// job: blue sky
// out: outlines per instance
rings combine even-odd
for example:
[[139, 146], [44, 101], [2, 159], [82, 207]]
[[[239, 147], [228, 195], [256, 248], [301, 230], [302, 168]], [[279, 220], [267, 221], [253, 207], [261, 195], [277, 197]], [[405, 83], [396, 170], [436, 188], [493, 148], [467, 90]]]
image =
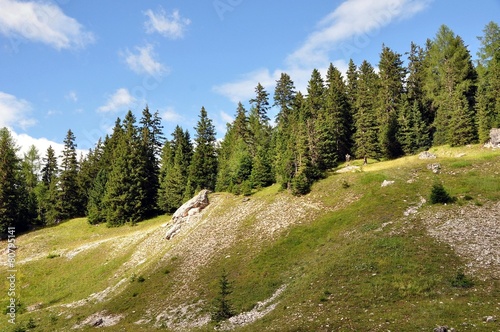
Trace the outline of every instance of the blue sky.
[[75, 134], [79, 149], [86, 150], [109, 132], [118, 116], [122, 118], [130, 108], [139, 119], [145, 105], [161, 114], [165, 132], [168, 137], [177, 123], [193, 134], [200, 109], [203, 105], [215, 123], [219, 138], [223, 136], [226, 122], [231, 121], [239, 100], [247, 105], [258, 82], [264, 85], [272, 97], [275, 83], [281, 72], [287, 72], [300, 90], [305, 88], [313, 67], [324, 71], [330, 62], [344, 72], [351, 57], [358, 66], [365, 58], [376, 67], [383, 43], [401, 54], [408, 51], [411, 40], [423, 46], [427, 38], [433, 38], [441, 24], [445, 24], [463, 38], [474, 59], [479, 45], [477, 38], [489, 21], [500, 22], [500, 0], [354, 0], [336, 1], [190, 0], [147, 1], [115, 0], [0, 0], [0, 127], [9, 126], [23, 150], [34, 143], [44, 155], [49, 143], [60, 152], [65, 134], [70, 127]]

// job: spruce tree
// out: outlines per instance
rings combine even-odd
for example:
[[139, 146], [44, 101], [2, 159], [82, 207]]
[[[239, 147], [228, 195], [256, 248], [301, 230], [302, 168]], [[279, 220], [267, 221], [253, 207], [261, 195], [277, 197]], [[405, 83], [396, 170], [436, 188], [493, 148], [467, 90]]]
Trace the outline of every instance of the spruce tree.
[[38, 215], [39, 207], [37, 195], [37, 188], [39, 185], [39, 176], [41, 169], [41, 162], [39, 154], [37, 149], [33, 144], [29, 149], [27, 153], [24, 154], [24, 158], [22, 162], [22, 166], [23, 176], [25, 181], [28, 198], [27, 213], [29, 220], [38, 220]]
[[28, 205], [28, 195], [21, 167], [21, 161], [16, 154], [18, 149], [10, 132], [7, 128], [1, 128], [0, 131], [0, 219], [0, 236], [3, 237], [6, 233], [9, 227], [16, 227], [16, 231], [20, 232], [28, 227], [31, 221], [26, 213], [26, 209]]
[[272, 130], [269, 124], [269, 118], [267, 113], [269, 109], [269, 94], [259, 82], [255, 89], [256, 97], [250, 100], [251, 107], [248, 121], [250, 130], [250, 152], [253, 158], [253, 165], [259, 165], [259, 167], [252, 167], [252, 179], [256, 180], [251, 182], [254, 187], [263, 187], [272, 183], [274, 179], [271, 166], [272, 155], [271, 142], [271, 134]]
[[325, 106], [324, 101], [324, 93], [325, 89], [323, 80], [318, 69], [313, 69], [307, 88], [307, 97], [305, 101], [305, 107], [303, 110], [303, 118], [306, 131], [308, 146], [308, 154], [311, 168], [309, 173], [315, 180], [321, 178], [321, 172], [327, 168], [323, 153], [326, 148], [322, 144], [322, 132], [324, 129], [321, 125], [321, 121], [324, 121]]
[[[435, 110], [434, 125], [435, 130], [433, 140], [435, 145], [450, 143], [450, 138], [453, 136], [450, 124], [453, 116], [454, 108], [457, 104], [457, 100], [466, 100], [466, 106], [469, 110], [466, 113], [470, 116], [475, 117], [474, 108], [477, 74], [472, 64], [471, 57], [469, 52], [460, 36], [456, 36], [447, 26], [443, 25], [440, 28], [434, 40], [428, 42], [428, 49], [425, 60], [426, 72], [426, 78], [424, 86], [427, 96], [432, 102], [432, 106]], [[466, 131], [476, 132], [473, 121], [467, 121], [466, 123], [472, 126]], [[465, 144], [474, 142], [476, 138], [476, 134], [470, 136]]]
[[159, 173], [159, 186], [157, 198], [157, 205], [160, 211], [165, 213], [170, 211], [171, 207], [168, 202], [167, 195], [168, 187], [167, 176], [170, 172], [173, 167], [173, 164], [175, 155], [171, 145], [171, 142], [167, 140], [164, 144], [161, 155], [161, 165]]
[[151, 114], [147, 105], [142, 114], [142, 117], [140, 121], [141, 127], [139, 128], [140, 132], [140, 147], [144, 165], [142, 169], [143, 173], [141, 176], [144, 180], [143, 182], [144, 200], [142, 204], [144, 208], [146, 216], [153, 216], [156, 212], [157, 195], [159, 187], [159, 163], [158, 159], [161, 151], [163, 136], [161, 121], [158, 111], [153, 114]]
[[43, 165], [42, 168], [42, 180], [37, 191], [39, 206], [39, 215], [40, 221], [50, 226], [60, 220], [62, 216], [61, 211], [62, 210], [61, 201], [59, 195], [59, 180], [58, 176], [59, 172], [57, 160], [54, 149], [50, 146], [49, 146], [46, 152], [46, 156], [42, 160]]
[[490, 129], [496, 127], [500, 127], [500, 93], [497, 92], [500, 91], [500, 27], [494, 22], [489, 22], [483, 30], [484, 35], [477, 38], [481, 41], [481, 46], [477, 54], [479, 58], [478, 69], [479, 77], [478, 90], [476, 96], [477, 123], [478, 129], [479, 140], [483, 143], [489, 140]]
[[204, 107], [202, 107], [200, 113], [198, 122], [195, 128], [196, 132], [195, 139], [195, 147], [189, 171], [189, 177], [190, 187], [197, 191], [203, 189], [214, 190], [215, 188], [217, 173], [216, 137], [215, 128]]
[[186, 199], [186, 191], [188, 184], [188, 170], [191, 162], [192, 150], [189, 133], [186, 131], [184, 132], [181, 127], [177, 126], [172, 135], [174, 140], [170, 141], [164, 151], [165, 167], [162, 172], [162, 176], [160, 186], [159, 198], [161, 199], [161, 209], [165, 212], [174, 212]]
[[88, 195], [88, 203], [87, 208], [88, 222], [91, 224], [97, 224], [106, 222], [105, 208], [103, 205], [103, 199], [106, 192], [107, 176], [105, 169], [101, 169], [98, 173], [93, 183]]
[[[324, 132], [326, 133], [325, 141], [332, 141], [330, 143], [332, 150], [328, 151], [330, 155], [329, 159], [345, 160], [345, 155], [350, 153], [351, 145], [351, 127], [352, 121], [346, 89], [346, 86], [343, 80], [341, 72], [330, 63], [327, 73], [326, 82], [327, 88], [325, 92], [325, 105], [326, 115], [325, 128]], [[335, 166], [331, 163], [330, 167]]]
[[68, 130], [67, 134], [64, 140], [64, 147], [61, 158], [61, 169], [59, 183], [59, 197], [61, 209], [61, 213], [60, 217], [63, 219], [70, 219], [78, 216], [79, 212], [83, 210], [82, 206], [82, 201], [80, 189], [78, 183], [78, 164], [76, 150], [75, 137], [72, 131]]
[[357, 88], [356, 101], [354, 106], [355, 110], [355, 121], [356, 131], [354, 137], [355, 149], [355, 153], [358, 158], [369, 157], [376, 158], [380, 158], [381, 154], [378, 137], [379, 137], [379, 127], [377, 122], [375, 109], [376, 105], [378, 86], [378, 77], [371, 64], [364, 60], [359, 68]]
[[406, 75], [406, 70], [401, 59], [401, 55], [391, 50], [390, 48], [383, 46], [379, 64], [379, 73], [380, 81], [378, 92], [378, 119], [379, 127], [379, 143], [384, 157], [389, 158], [396, 158], [402, 154], [401, 147], [397, 139], [399, 107], [401, 102], [401, 97], [403, 93], [403, 89], [404, 79]]
[[280, 78], [277, 82], [274, 95], [274, 106], [278, 106], [279, 110], [276, 119], [275, 138], [276, 142], [275, 147], [275, 162], [276, 178], [277, 182], [281, 184], [282, 188], [287, 189], [291, 189], [291, 181], [295, 172], [295, 154], [296, 146], [294, 136], [294, 127], [297, 121], [297, 115], [294, 111], [295, 91], [295, 87], [293, 82], [288, 74], [282, 73]]
[[109, 173], [106, 185], [106, 192], [103, 198], [102, 204], [105, 208], [106, 221], [109, 226], [119, 226], [129, 222], [133, 224], [143, 219], [146, 215], [146, 210], [144, 204], [145, 195], [144, 184], [146, 180], [143, 176], [144, 162], [138, 130], [135, 124], [136, 122], [135, 117], [130, 110], [127, 114], [123, 123], [123, 133], [119, 138], [116, 147], [113, 152], [113, 164]]

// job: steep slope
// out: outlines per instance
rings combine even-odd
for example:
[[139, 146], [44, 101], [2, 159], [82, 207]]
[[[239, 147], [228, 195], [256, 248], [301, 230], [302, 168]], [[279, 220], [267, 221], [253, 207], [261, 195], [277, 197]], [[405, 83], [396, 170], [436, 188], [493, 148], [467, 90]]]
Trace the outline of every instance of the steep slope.
[[[426, 167], [431, 161], [410, 157], [362, 166], [353, 172], [335, 173], [315, 185], [311, 193], [303, 197], [294, 197], [274, 186], [263, 190], [246, 199], [223, 193], [210, 194], [210, 206], [203, 210], [201, 218], [185, 225], [170, 242], [164, 238], [168, 216], [116, 229], [88, 225], [83, 218], [18, 237], [17, 261], [21, 306], [17, 323], [25, 327], [31, 317], [36, 326], [35, 331], [93, 330], [92, 324], [113, 331], [167, 330], [176, 331], [213, 331], [210, 317], [221, 274], [226, 270], [233, 287], [230, 299], [237, 316], [218, 328], [242, 331], [378, 331], [397, 330], [401, 331], [430, 330], [439, 325], [453, 326], [460, 331], [491, 331], [500, 329], [498, 322], [484, 322], [483, 318], [489, 316], [500, 318], [499, 251], [500, 152], [470, 147], [459, 149], [441, 148], [431, 151], [439, 157], [431, 163], [440, 163], [440, 174], [435, 174]], [[441, 182], [457, 202], [447, 206], [431, 206], [424, 202], [434, 182]], [[395, 181], [390, 185], [381, 187], [383, 180]], [[9, 332], [14, 327], [1, 323]]]

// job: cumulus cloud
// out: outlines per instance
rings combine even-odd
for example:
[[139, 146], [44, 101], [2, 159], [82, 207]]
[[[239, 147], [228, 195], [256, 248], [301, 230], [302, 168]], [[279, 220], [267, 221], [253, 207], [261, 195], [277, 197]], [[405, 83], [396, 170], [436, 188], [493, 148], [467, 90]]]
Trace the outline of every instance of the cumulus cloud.
[[154, 52], [154, 48], [152, 44], [148, 44], [143, 47], [135, 46], [137, 53], [131, 53], [128, 49], [124, 52], [121, 53], [121, 54], [129, 68], [136, 73], [141, 74], [148, 74], [155, 77], [158, 77], [168, 73], [169, 69], [155, 59], [157, 56]]
[[187, 26], [191, 24], [191, 20], [187, 18], [181, 17], [178, 10], [174, 10], [172, 14], [168, 14], [164, 9], [160, 7], [160, 9], [155, 12], [153, 10], [149, 9], [143, 13], [149, 18], [144, 25], [147, 33], [158, 33], [165, 37], [173, 40], [183, 38]]
[[127, 88], [119, 88], [115, 93], [108, 97], [108, 99], [105, 104], [99, 107], [98, 110], [100, 112], [112, 112], [116, 111], [123, 110], [123, 108], [129, 107], [134, 104], [136, 100], [130, 93]]
[[[37, 149], [40, 157], [42, 158], [46, 156], [46, 152], [49, 146], [53, 148], [57, 157], [60, 157], [64, 148], [64, 144], [53, 141], [43, 137], [41, 138], [35, 138], [25, 133], [19, 134], [12, 130], [11, 131], [12, 136], [16, 143], [19, 148], [18, 154], [21, 158], [27, 152], [33, 144]], [[87, 151], [79, 149], [76, 149], [78, 155], [82, 154], [86, 156]]]
[[94, 42], [94, 35], [88, 31], [76, 20], [64, 14], [62, 10], [55, 4], [48, 2], [8, 0], [0, 0], [0, 33], [11, 38], [24, 38], [28, 40], [45, 43], [57, 49], [67, 49], [82, 48], [89, 44]]
[[36, 124], [36, 120], [30, 117], [30, 114], [32, 110], [31, 104], [27, 101], [23, 99], [20, 99], [10, 94], [5, 93], [0, 91], [0, 128], [13, 126], [18, 127], [25, 129]]

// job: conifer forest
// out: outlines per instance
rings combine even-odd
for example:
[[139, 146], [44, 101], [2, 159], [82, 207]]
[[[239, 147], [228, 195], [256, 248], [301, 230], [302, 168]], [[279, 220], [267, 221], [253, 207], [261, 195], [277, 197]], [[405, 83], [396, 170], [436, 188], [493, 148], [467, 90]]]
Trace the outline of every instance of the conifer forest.
[[[312, 184], [347, 158], [391, 159], [413, 154], [440, 145], [460, 146], [487, 142], [491, 128], [500, 127], [500, 26], [491, 21], [478, 38], [482, 46], [473, 60], [464, 40], [444, 25], [423, 45], [410, 44], [407, 52], [400, 54], [382, 44], [378, 63], [354, 63], [351, 59], [346, 74], [331, 64], [324, 75], [317, 69], [313, 69], [305, 91], [297, 91], [292, 77], [285, 73], [277, 80], [274, 91], [267, 91], [260, 83], [256, 84], [254, 97], [244, 104], [240, 102], [234, 111], [234, 121], [228, 124], [223, 140], [218, 140], [214, 125], [203, 106], [193, 132], [177, 126], [173, 133], [163, 133], [160, 114], [145, 107], [139, 120], [131, 110], [116, 120], [112, 134], [102, 137], [85, 156], [77, 155], [77, 139], [70, 129], [66, 134], [62, 156], [58, 156], [53, 149], [38, 151], [34, 146], [22, 156], [8, 128], [0, 129], [0, 231], [4, 235], [9, 227], [17, 227], [19, 231], [55, 224], [71, 218], [87, 216], [90, 224], [105, 223], [110, 226], [133, 224], [156, 215], [173, 212], [201, 189], [245, 195], [274, 183], [296, 195], [307, 194]], [[276, 118], [270, 119], [270, 109], [277, 110]]]

